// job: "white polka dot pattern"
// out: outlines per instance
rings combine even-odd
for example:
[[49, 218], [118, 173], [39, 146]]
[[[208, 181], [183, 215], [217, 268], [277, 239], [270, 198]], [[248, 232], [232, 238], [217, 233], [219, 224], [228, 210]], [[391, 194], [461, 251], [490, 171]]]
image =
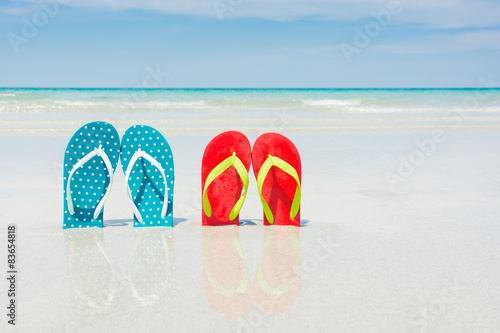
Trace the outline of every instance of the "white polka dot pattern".
[[93, 122], [81, 127], [73, 136], [69, 142], [65, 152], [63, 173], [64, 201], [64, 214], [63, 229], [97, 227], [102, 229], [103, 223], [103, 209], [97, 219], [93, 219], [94, 211], [110, 185], [110, 170], [107, 169], [102, 158], [98, 156], [94, 157], [74, 172], [70, 183], [71, 197], [73, 202], [74, 214], [70, 214], [66, 200], [67, 196], [66, 190], [69, 176], [74, 165], [84, 157], [99, 147], [100, 145], [108, 157], [114, 170], [116, 169], [120, 155], [120, 143], [119, 136], [115, 128], [107, 122]]
[[[154, 158], [165, 169], [165, 180], [160, 171], [148, 161], [142, 158], [138, 159], [133, 167], [128, 180], [128, 185], [132, 195], [133, 203], [139, 211], [144, 223], [140, 223], [134, 215], [134, 227], [148, 227], [173, 226], [173, 214], [174, 164], [172, 151], [168, 143], [161, 133], [151, 127], [144, 125], [136, 125], [127, 130], [122, 139], [122, 154], [121, 158], [123, 171], [126, 173], [129, 163], [133, 155], [139, 148]], [[165, 198], [165, 181], [168, 191], [168, 209], [165, 217], [161, 218], [161, 212]]]

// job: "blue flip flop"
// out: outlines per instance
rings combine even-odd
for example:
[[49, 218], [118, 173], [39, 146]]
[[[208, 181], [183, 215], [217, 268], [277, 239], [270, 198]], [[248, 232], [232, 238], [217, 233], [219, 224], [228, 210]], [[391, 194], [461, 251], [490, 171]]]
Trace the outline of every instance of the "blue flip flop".
[[103, 207], [112, 185], [113, 175], [118, 163], [120, 154], [120, 143], [119, 136], [116, 130], [111, 124], [104, 122], [93, 122], [81, 127], [73, 136], [69, 142], [65, 151], [63, 172], [64, 196], [64, 214], [63, 229], [96, 227], [103, 228]]
[[174, 168], [173, 153], [167, 141], [160, 132], [151, 127], [143, 125], [135, 125], [126, 131], [122, 139], [122, 167], [125, 174], [126, 186], [134, 214], [134, 227], [173, 227]]

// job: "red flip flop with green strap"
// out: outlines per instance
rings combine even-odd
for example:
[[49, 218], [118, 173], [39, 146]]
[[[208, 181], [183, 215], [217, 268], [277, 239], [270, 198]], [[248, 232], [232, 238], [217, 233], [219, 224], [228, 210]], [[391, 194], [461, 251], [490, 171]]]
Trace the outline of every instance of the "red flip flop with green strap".
[[239, 214], [245, 199], [248, 187], [249, 180], [248, 173], [251, 162], [251, 146], [246, 136], [239, 132], [233, 131], [229, 131], [220, 134], [213, 139], [207, 146], [204, 153], [202, 163], [202, 225], [207, 226], [230, 225], [239, 225]]
[[301, 162], [299, 152], [293, 143], [285, 137], [276, 133], [267, 133], [260, 136], [256, 141], [253, 147], [252, 154], [252, 161], [254, 173], [257, 179], [257, 184], [264, 211], [264, 225], [290, 225], [300, 227], [301, 174]]

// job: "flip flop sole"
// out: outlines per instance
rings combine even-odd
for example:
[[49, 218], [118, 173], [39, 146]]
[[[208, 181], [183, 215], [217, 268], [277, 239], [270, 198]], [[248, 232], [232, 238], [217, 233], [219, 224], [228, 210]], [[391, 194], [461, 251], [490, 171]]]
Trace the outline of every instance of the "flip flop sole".
[[[207, 191], [207, 196], [210, 202], [212, 213], [209, 218], [202, 208], [202, 225], [206, 226], [229, 225], [239, 225], [239, 215], [232, 221], [228, 220], [231, 211], [241, 195], [244, 185], [239, 175], [234, 167], [231, 167], [226, 170], [211, 183]], [[242, 162], [248, 172], [251, 162], [251, 146], [246, 136], [239, 132], [235, 131], [229, 131], [220, 134], [210, 141], [205, 150], [202, 162], [202, 182], [201, 187], [202, 193], [208, 176], [212, 170], [227, 158], [235, 154]]]
[[[300, 209], [294, 219], [290, 218], [290, 212], [297, 185], [293, 177], [277, 167], [272, 167], [265, 178], [262, 190], [263, 197], [269, 206], [274, 217], [274, 225], [287, 225], [300, 226]], [[276, 133], [267, 133], [260, 136], [256, 141], [252, 150], [252, 162], [254, 172], [256, 179], [263, 164], [270, 154], [271, 155], [280, 158], [292, 166], [297, 172], [299, 178], [301, 181], [301, 162], [299, 152], [293, 143], [285, 137]], [[264, 213], [264, 225], [270, 225]]]
[[[133, 155], [137, 152], [139, 148], [151, 156], [165, 169], [165, 180], [159, 170], [147, 160], [142, 158], [138, 159], [132, 169], [128, 181], [128, 186], [131, 192], [134, 204], [138, 208], [144, 223], [140, 223], [134, 214], [134, 227], [173, 227], [173, 221], [174, 177], [174, 165], [173, 154], [169, 144], [162, 134], [154, 128], [144, 125], [137, 125], [128, 129], [125, 133], [122, 139], [122, 167], [125, 174]], [[162, 218], [161, 213], [165, 196], [165, 181], [168, 189], [168, 206], [166, 216]]]
[[100, 145], [109, 158], [113, 171], [116, 170], [120, 154], [120, 142], [118, 133], [114, 127], [108, 123], [104, 122], [93, 122], [83, 126], [77, 130], [69, 142], [66, 149], [64, 159], [63, 177], [64, 199], [64, 214], [63, 229], [96, 227], [103, 228], [103, 209], [95, 220], [93, 217], [94, 211], [110, 185], [110, 175], [102, 158], [96, 155], [75, 171], [71, 180], [70, 187], [74, 210], [74, 214], [69, 213], [67, 198], [67, 190], [68, 178], [75, 164], [87, 155], [97, 149]]

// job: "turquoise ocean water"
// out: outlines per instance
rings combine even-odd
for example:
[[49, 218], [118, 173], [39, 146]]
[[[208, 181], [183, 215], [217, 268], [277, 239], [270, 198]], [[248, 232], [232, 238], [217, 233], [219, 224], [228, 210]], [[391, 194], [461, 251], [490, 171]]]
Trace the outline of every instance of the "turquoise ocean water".
[[3, 134], [30, 129], [35, 132], [71, 128], [76, 124], [89, 120], [102, 119], [121, 123], [125, 126], [133, 122], [151, 123], [174, 128], [182, 134], [182, 129], [211, 128], [261, 128], [271, 127], [270, 122], [280, 122], [289, 130], [315, 130], [334, 131], [340, 126], [347, 128], [363, 128], [370, 125], [388, 128], [398, 128], [451, 124], [459, 118], [469, 121], [466, 126], [479, 125], [493, 127], [500, 123], [500, 89], [155, 89], [151, 90], [137, 89], [28, 89], [4, 88], [0, 91], [0, 130]]

